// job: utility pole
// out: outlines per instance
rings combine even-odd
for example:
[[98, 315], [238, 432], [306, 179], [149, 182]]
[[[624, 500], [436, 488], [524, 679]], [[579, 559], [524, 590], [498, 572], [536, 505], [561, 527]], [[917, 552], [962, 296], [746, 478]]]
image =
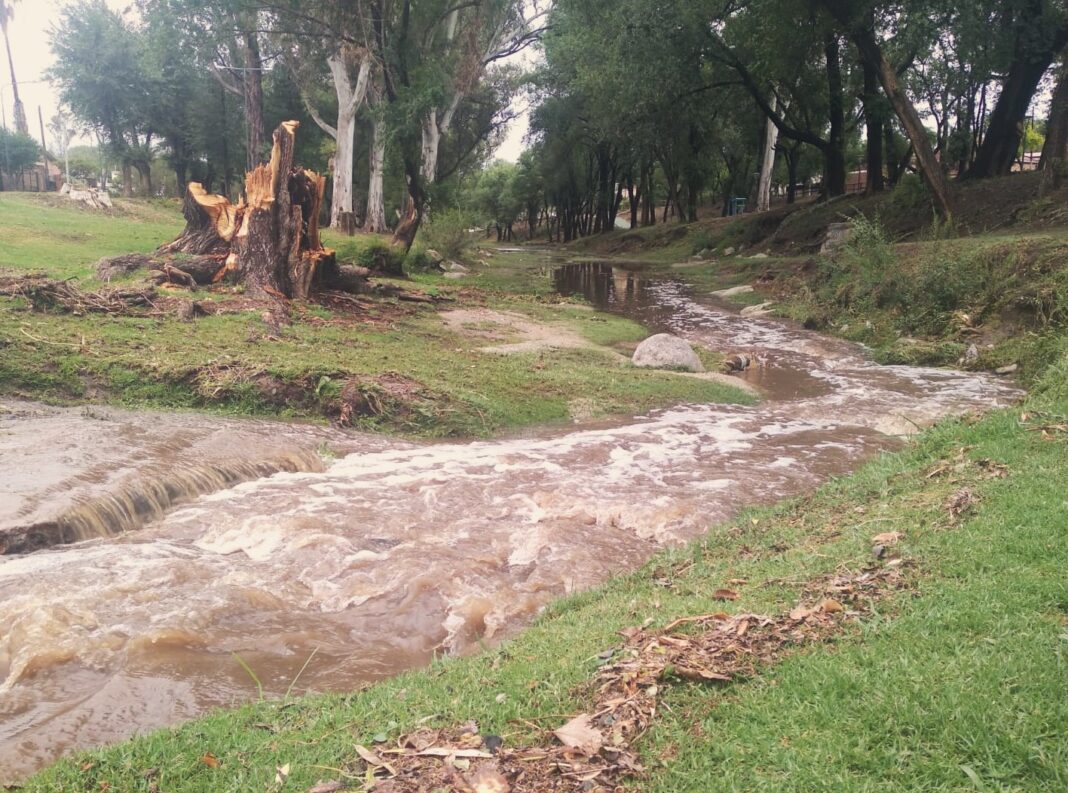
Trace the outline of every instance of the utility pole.
[[44, 177], [46, 190], [48, 189], [49, 177], [49, 163], [46, 139], [44, 130], [42, 109], [40, 105], [38, 107], [39, 125], [42, 149], [42, 155], [44, 166]]

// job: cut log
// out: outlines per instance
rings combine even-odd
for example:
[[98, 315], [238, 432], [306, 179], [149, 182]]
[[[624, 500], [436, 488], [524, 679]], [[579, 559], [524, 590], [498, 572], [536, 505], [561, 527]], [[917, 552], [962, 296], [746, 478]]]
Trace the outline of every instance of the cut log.
[[286, 121], [275, 130], [270, 161], [253, 169], [246, 175], [245, 200], [236, 206], [223, 196], [209, 194], [196, 182], [188, 186], [183, 211], [187, 226], [177, 239], [159, 249], [158, 253], [185, 253], [214, 259], [218, 264], [208, 281], [203, 281], [180, 261], [171, 265], [190, 275], [198, 283], [217, 281], [226, 273], [245, 285], [251, 295], [304, 299], [316, 291], [325, 273], [337, 273], [335, 252], [323, 247], [319, 233], [318, 220], [325, 189], [325, 178], [314, 172], [293, 165], [297, 121]]

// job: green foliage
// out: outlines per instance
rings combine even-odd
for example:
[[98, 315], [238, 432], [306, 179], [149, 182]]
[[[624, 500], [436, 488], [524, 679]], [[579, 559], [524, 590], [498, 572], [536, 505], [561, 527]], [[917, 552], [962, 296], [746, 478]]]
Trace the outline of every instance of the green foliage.
[[477, 220], [468, 213], [456, 208], [434, 209], [421, 227], [419, 239], [425, 249], [434, 249], [447, 259], [463, 259], [474, 244], [476, 237], [468, 230], [477, 226]]
[[395, 274], [402, 273], [403, 254], [395, 250], [385, 238], [375, 235], [359, 235], [352, 237], [343, 237], [335, 243], [338, 261], [349, 262], [380, 272]]
[[30, 168], [40, 159], [41, 153], [40, 146], [31, 136], [16, 132], [3, 127], [0, 131], [0, 169], [13, 176], [18, 174], [25, 169]]
[[852, 236], [833, 260], [825, 260], [821, 266], [825, 281], [821, 295], [839, 305], [871, 306], [881, 308], [901, 307], [907, 299], [907, 282], [897, 266], [893, 248], [878, 220], [859, 215], [852, 219]]
[[901, 177], [891, 194], [890, 202], [898, 210], [929, 214], [933, 208], [929, 192], [919, 174], [907, 173]]
[[709, 231], [703, 229], [692, 232], [689, 236], [691, 251], [694, 255], [706, 249], [712, 249], [716, 243]]
[[510, 230], [525, 208], [525, 197], [521, 191], [519, 166], [508, 162], [496, 161], [480, 173], [474, 192], [475, 206], [487, 221], [496, 225], [499, 230]]

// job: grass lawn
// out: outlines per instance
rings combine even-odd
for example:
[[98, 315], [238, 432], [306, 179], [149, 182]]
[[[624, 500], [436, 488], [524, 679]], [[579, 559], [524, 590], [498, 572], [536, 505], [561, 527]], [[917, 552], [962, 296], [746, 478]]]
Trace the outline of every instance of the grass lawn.
[[[590, 311], [550, 294], [548, 271], [543, 260], [521, 256], [497, 256], [463, 282], [423, 273], [397, 285], [449, 298], [440, 308], [490, 308], [514, 312], [587, 339], [588, 348], [538, 351], [508, 356], [480, 352], [487, 340], [448, 329], [435, 308], [384, 298], [366, 299], [357, 311], [345, 306], [297, 305], [292, 323], [270, 334], [261, 319], [262, 306], [245, 298], [239, 288], [166, 292], [158, 309], [138, 316], [88, 315], [32, 310], [23, 298], [0, 297], [0, 393], [57, 401], [109, 401], [131, 406], [210, 409], [247, 414], [270, 414], [320, 418], [337, 416], [347, 383], [362, 395], [354, 423], [361, 428], [424, 436], [486, 436], [515, 427], [571, 420], [580, 402], [582, 418], [630, 415], [681, 402], [752, 401], [746, 393], [719, 383], [634, 368], [619, 360], [619, 352], [648, 335], [639, 325], [619, 317]], [[182, 224], [175, 204], [119, 202], [115, 214], [102, 215], [31, 195], [0, 195], [0, 237], [14, 242], [0, 250], [0, 271], [43, 270], [55, 278], [76, 278], [85, 288], [98, 288], [91, 266], [99, 257], [133, 251], [148, 251], [176, 235]], [[210, 302], [216, 313], [192, 322], [181, 321], [176, 306], [189, 298]], [[341, 249], [352, 252], [371, 238], [356, 237]]]
[[176, 203], [150, 201], [116, 200], [116, 210], [107, 214], [74, 205], [58, 196], [3, 192], [0, 197], [0, 269], [43, 271], [56, 278], [90, 279], [94, 276], [92, 266], [98, 258], [133, 252], [149, 252], [178, 234], [184, 223]]

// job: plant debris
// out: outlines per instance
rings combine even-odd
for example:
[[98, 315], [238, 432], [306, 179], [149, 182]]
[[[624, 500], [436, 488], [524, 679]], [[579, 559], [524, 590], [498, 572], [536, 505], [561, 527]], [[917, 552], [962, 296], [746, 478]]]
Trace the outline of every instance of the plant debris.
[[508, 747], [496, 736], [481, 736], [475, 723], [437, 730], [424, 728], [400, 737], [392, 748], [378, 747], [376, 752], [354, 747], [367, 768], [365, 789], [381, 793], [413, 793], [436, 790], [460, 793], [544, 793], [548, 791], [582, 791], [586, 793], [608, 793], [628, 779], [641, 778], [645, 771], [634, 746], [655, 720], [663, 687], [677, 680], [723, 684], [750, 677], [794, 647], [829, 640], [844, 623], [868, 613], [871, 602], [905, 586], [904, 564], [898, 560], [888, 565], [821, 578], [806, 588], [804, 600], [787, 614], [776, 616], [719, 613], [676, 619], [659, 631], [637, 626], [621, 632], [625, 640], [599, 669], [587, 694], [588, 707], [530, 746]]
[[59, 310], [78, 315], [93, 313], [126, 314], [133, 308], [153, 307], [157, 294], [153, 287], [106, 288], [96, 291], [81, 290], [68, 281], [60, 281], [38, 274], [30, 274], [16, 277], [0, 277], [0, 295], [25, 298], [35, 311]]

